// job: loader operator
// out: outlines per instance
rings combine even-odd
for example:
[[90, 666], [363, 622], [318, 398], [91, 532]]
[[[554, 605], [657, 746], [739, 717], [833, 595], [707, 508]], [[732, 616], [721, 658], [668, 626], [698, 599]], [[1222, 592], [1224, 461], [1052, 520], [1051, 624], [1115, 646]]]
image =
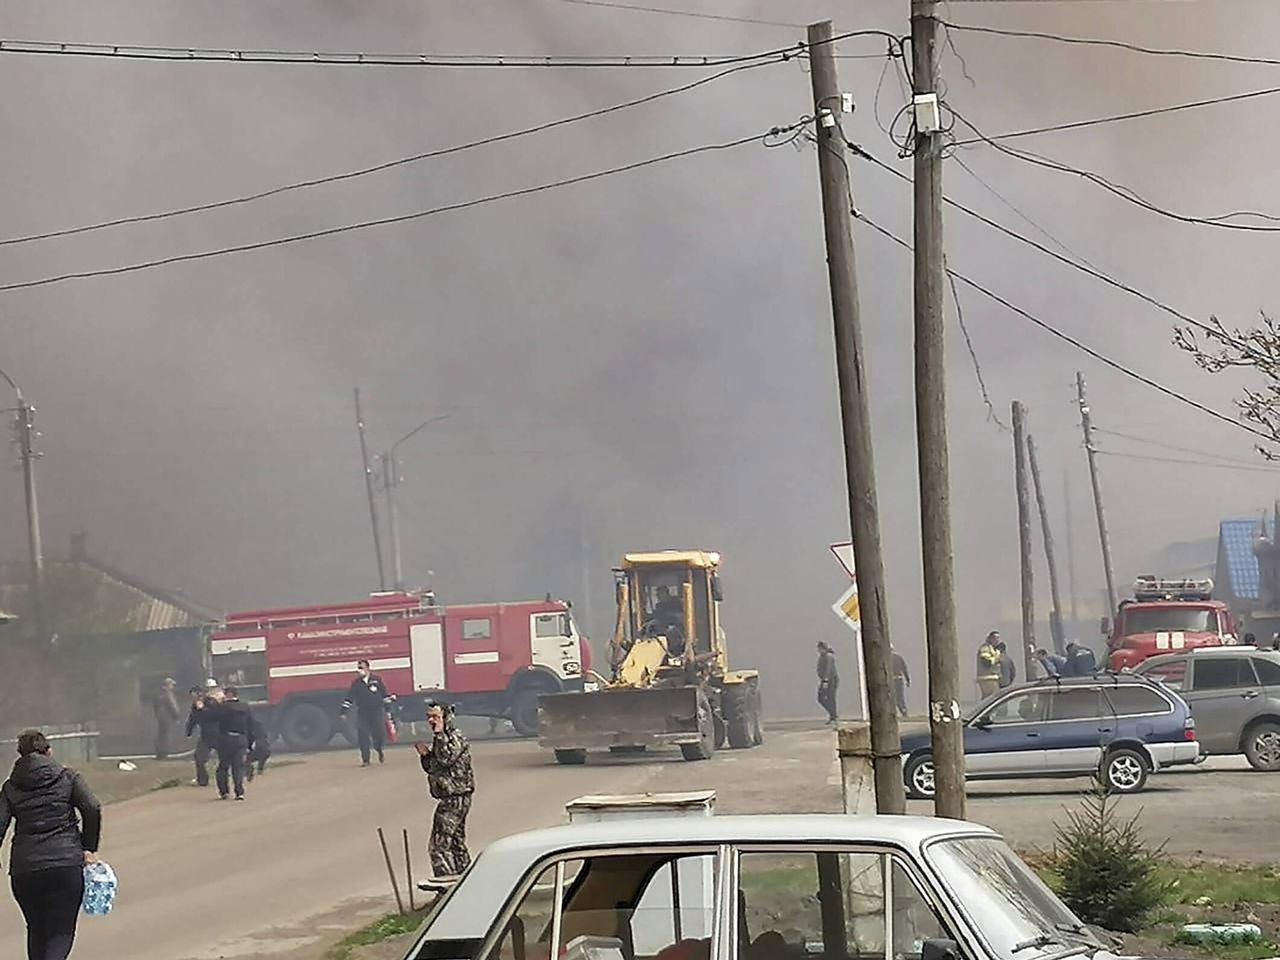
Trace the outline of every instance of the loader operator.
[[650, 622], [652, 635], [666, 636], [668, 643], [668, 650], [673, 656], [683, 654], [684, 644], [684, 614], [683, 605], [678, 597], [669, 586], [658, 587], [658, 600], [654, 607]]

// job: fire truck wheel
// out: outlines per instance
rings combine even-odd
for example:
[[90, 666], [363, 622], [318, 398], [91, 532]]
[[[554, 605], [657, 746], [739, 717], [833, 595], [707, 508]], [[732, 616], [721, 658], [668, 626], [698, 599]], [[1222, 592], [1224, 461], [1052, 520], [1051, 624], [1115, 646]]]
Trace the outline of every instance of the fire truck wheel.
[[518, 692], [513, 699], [510, 715], [511, 722], [516, 732], [523, 737], [537, 737], [539, 727], [538, 710], [538, 699], [541, 691], [534, 689], [525, 689]]
[[327, 745], [332, 738], [334, 730], [331, 718], [323, 708], [314, 703], [296, 703], [288, 709], [283, 718], [281, 725], [281, 735], [286, 745], [291, 749], [299, 751], [313, 751], [321, 749]]

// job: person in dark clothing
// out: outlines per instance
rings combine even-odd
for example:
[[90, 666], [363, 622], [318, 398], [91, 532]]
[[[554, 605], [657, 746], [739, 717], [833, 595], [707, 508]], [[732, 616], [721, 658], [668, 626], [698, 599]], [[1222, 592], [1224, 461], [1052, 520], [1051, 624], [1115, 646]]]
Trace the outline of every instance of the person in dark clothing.
[[194, 783], [201, 787], [207, 787], [210, 783], [208, 768], [209, 761], [216, 750], [220, 733], [218, 721], [218, 713], [219, 703], [212, 690], [203, 690], [198, 687], [192, 687], [190, 691], [192, 701], [185, 729], [185, 733], [188, 738], [198, 731], [198, 736], [193, 755], [196, 776]]
[[84, 865], [96, 862], [101, 832], [101, 807], [81, 776], [52, 759], [48, 741], [40, 731], [28, 730], [18, 736], [19, 758], [0, 790], [0, 846], [11, 823], [15, 826], [9, 866], [12, 892], [27, 923], [27, 960], [65, 960], [71, 953], [84, 892]]
[[356, 712], [356, 724], [359, 747], [363, 767], [370, 767], [371, 750], [375, 750], [380, 764], [384, 762], [387, 710], [396, 697], [389, 693], [381, 677], [371, 672], [369, 660], [362, 660], [357, 663], [358, 676], [352, 683], [339, 715], [345, 717], [354, 705]]
[[1072, 640], [1066, 646], [1066, 651], [1069, 673], [1063, 675], [1077, 676], [1081, 677], [1092, 676], [1097, 672], [1097, 665], [1095, 656], [1092, 650]]
[[466, 822], [475, 788], [474, 774], [469, 745], [455, 725], [452, 706], [433, 702], [428, 704], [426, 716], [434, 735], [431, 744], [415, 743], [422, 769], [427, 776], [429, 792], [437, 801], [428, 848], [434, 877], [458, 877], [469, 866], [471, 859], [466, 842]]
[[833, 649], [823, 641], [818, 641], [818, 658], [816, 670], [819, 682], [816, 701], [828, 712], [828, 723], [833, 724], [838, 720], [837, 694], [839, 681], [836, 659]]
[[890, 649], [891, 657], [891, 667], [894, 684], [896, 704], [900, 717], [904, 718], [908, 715], [907, 696], [907, 690], [911, 684], [909, 669], [904, 658], [891, 645]]
[[170, 741], [173, 729], [180, 716], [180, 711], [175, 694], [176, 682], [171, 678], [166, 678], [153, 701], [153, 707], [156, 723], [155, 748], [155, 759], [160, 760], [168, 759]]
[[248, 752], [253, 748], [255, 737], [254, 721], [250, 707], [239, 700], [236, 688], [229, 686], [225, 688], [225, 697], [218, 710], [219, 732], [218, 754], [219, 762], [216, 773], [216, 779], [220, 799], [227, 799], [233, 784], [236, 800], [244, 800], [245, 770]]
[[1017, 679], [1017, 667], [1003, 640], [996, 643], [996, 649], [999, 653], [999, 660], [997, 665], [999, 673], [998, 685], [1001, 690], [1013, 685]]
[[263, 722], [255, 718], [253, 722], [254, 728], [253, 746], [249, 752], [246, 773], [247, 780], [252, 782], [256, 775], [264, 772], [266, 764], [271, 755], [270, 742], [270, 734]]
[[1064, 656], [1049, 652], [1043, 648], [1037, 648], [1034, 652], [1034, 657], [1044, 670], [1046, 677], [1057, 677], [1070, 676], [1068, 659]]

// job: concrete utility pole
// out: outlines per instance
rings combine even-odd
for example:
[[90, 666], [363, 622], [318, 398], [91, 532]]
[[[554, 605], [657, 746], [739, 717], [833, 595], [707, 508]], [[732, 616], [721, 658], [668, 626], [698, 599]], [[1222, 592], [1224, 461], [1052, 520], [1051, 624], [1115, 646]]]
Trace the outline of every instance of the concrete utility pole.
[[1026, 679], [1031, 679], [1033, 660], [1031, 651], [1035, 642], [1034, 586], [1030, 498], [1026, 462], [1025, 408], [1019, 401], [1013, 401], [1011, 409], [1015, 459], [1015, 482], [1019, 536], [1021, 608], [1022, 626], [1021, 647]]
[[837, 74], [831, 21], [824, 21], [808, 26], [810, 65], [829, 279], [853, 551], [859, 589], [862, 651], [866, 674], [871, 753], [874, 770], [876, 809], [880, 814], [902, 814], [905, 810], [898, 723], [892, 688], [888, 624], [871, 427], [863, 353], [851, 218], [851, 192], [844, 140], [839, 129], [839, 113], [844, 107]]
[[39, 640], [46, 639], [46, 624], [42, 593], [43, 581], [43, 559], [35, 471], [35, 462], [42, 455], [33, 447], [37, 434], [34, 428], [35, 409], [25, 397], [16, 382], [1, 369], [0, 376], [14, 391], [18, 405], [14, 412], [13, 433], [23, 474], [29, 551], [29, 578], [36, 633]]
[[914, 301], [916, 410], [921, 508], [921, 526], [931, 734], [935, 776], [935, 812], [939, 817], [965, 818], [964, 760], [959, 699], [960, 672], [956, 623], [949, 488], [948, 442], [946, 425], [942, 157], [943, 141], [939, 93], [939, 38], [936, 0], [911, 0], [911, 45], [913, 65], [913, 103], [916, 133], [914, 147]]
[[1035, 446], [1033, 437], [1029, 433], [1026, 439], [1029, 464], [1041, 523], [1042, 537], [1046, 557], [1051, 597], [1050, 630], [1055, 652], [1061, 655], [1065, 653], [1065, 639], [1063, 626], [1062, 609], [1053, 539]]
[[364, 423], [361, 410], [360, 391], [357, 386], [354, 391], [356, 422], [358, 432], [371, 525], [377, 565], [379, 590], [386, 591], [386, 582], [380, 531], [378, 521], [372, 468], [370, 463]]
[[1073, 635], [1078, 629], [1077, 588], [1075, 569], [1074, 541], [1072, 513], [1072, 501], [1069, 471], [1063, 469], [1064, 487], [1066, 542], [1069, 588], [1069, 614]]
[[1091, 414], [1086, 395], [1086, 386], [1083, 374], [1077, 372], [1077, 388], [1082, 428], [1093, 493], [1107, 592], [1109, 608], [1108, 615], [1113, 617], [1118, 605], [1109, 538], [1105, 517], [1096, 456], [1096, 450], [1093, 443]]
[[448, 418], [449, 414], [445, 413], [427, 419], [396, 441], [381, 457], [385, 492], [387, 504], [391, 555], [395, 590], [403, 592], [406, 587], [403, 574], [398, 514], [397, 489], [400, 483], [399, 466], [397, 451], [407, 441], [432, 424]]

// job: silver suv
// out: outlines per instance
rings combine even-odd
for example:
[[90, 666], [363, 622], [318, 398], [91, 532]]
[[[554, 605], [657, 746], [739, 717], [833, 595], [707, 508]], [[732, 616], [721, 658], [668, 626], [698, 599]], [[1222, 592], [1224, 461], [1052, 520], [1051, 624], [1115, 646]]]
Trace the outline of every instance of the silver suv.
[[1179, 653], [1151, 657], [1138, 666], [1135, 672], [1160, 681], [1179, 693], [1190, 706], [1195, 720], [1197, 737], [1204, 753], [1211, 755], [1244, 755], [1256, 770], [1280, 771], [1280, 652], [1249, 647], [1206, 647]]

